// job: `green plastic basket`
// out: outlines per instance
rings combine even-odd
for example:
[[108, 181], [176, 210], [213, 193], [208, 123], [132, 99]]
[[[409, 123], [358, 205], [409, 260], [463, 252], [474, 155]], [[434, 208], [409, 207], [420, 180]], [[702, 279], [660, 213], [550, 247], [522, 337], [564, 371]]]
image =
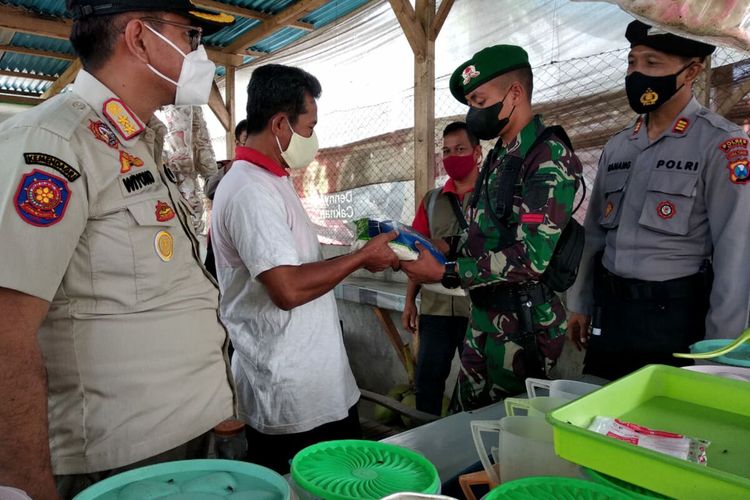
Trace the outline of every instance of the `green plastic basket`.
[[357, 440], [340, 440], [320, 443], [309, 447], [299, 452], [292, 461], [292, 477], [296, 484], [310, 494], [325, 500], [376, 500], [391, 494], [401, 492], [428, 493], [438, 493], [440, 489], [440, 480], [436, 469], [429, 461], [419, 454], [398, 446], [377, 442]]
[[579, 479], [547, 476], [531, 477], [511, 481], [503, 484], [491, 490], [484, 500], [633, 500], [632, 496], [607, 486]]
[[[679, 498], [749, 498], [750, 490], [750, 412], [750, 383], [662, 365], [649, 365], [547, 414], [547, 419], [553, 426], [555, 451], [561, 458], [670, 497]], [[593, 432], [587, 428], [596, 416], [612, 417], [652, 428], [707, 440], [711, 443], [707, 450], [707, 465], [697, 464]]]
[[77, 495], [73, 500], [147, 500], [165, 497], [177, 500], [210, 500], [226, 498], [241, 500], [290, 500], [290, 487], [283, 477], [271, 470], [261, 466], [244, 462], [228, 460], [187, 460], [164, 463], [140, 468], [121, 473], [93, 485]]
[[629, 495], [635, 499], [650, 499], [657, 498], [664, 499], [668, 497], [625, 481], [600, 473], [592, 469], [583, 466], [582, 468], [587, 476], [596, 483], [605, 485], [611, 487]]

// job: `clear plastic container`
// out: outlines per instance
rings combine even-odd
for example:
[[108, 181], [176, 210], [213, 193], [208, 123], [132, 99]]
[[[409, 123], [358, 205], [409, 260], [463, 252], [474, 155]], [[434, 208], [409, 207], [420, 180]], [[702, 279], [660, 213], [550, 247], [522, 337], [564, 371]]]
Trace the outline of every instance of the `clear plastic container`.
[[247, 456], [248, 446], [245, 433], [245, 425], [243, 421], [234, 419], [228, 419], [216, 426], [213, 430], [215, 445], [216, 457], [220, 459], [233, 460], [244, 460]]

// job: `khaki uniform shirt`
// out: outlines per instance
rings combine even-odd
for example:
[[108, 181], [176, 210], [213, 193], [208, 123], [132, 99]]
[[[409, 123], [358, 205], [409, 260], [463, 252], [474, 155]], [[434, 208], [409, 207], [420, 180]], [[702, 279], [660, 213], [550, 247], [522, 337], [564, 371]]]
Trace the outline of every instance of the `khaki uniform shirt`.
[[586, 244], [577, 280], [567, 295], [569, 310], [590, 314], [593, 305], [592, 286], [595, 254], [604, 248], [603, 266], [620, 277], [651, 281], [663, 281], [696, 274], [705, 259], [712, 259], [715, 276], [710, 299], [710, 310], [706, 320], [706, 338], [734, 338], [746, 327], [750, 305], [750, 274], [747, 270], [747, 256], [750, 251], [750, 236], [748, 218], [750, 211], [750, 180], [748, 152], [748, 137], [739, 126], [703, 107], [693, 98], [662, 136], [649, 142], [646, 123], [642, 118], [612, 138], [604, 148], [585, 220]]
[[[448, 197], [455, 194], [446, 193], [443, 188], [436, 188], [438, 193], [428, 192], [424, 199], [429, 225], [431, 238], [436, 239], [461, 234], [461, 229]], [[444, 316], [456, 316], [469, 317], [470, 305], [468, 296], [462, 297], [432, 292], [423, 288], [420, 292], [420, 314]], [[471, 193], [467, 193], [463, 201], [463, 208], [465, 213]], [[433, 202], [429, 203], [431, 196], [437, 196]]]
[[0, 251], [5, 263], [0, 269], [0, 285], [52, 302], [38, 336], [48, 376], [49, 441], [54, 474], [75, 474], [111, 469], [153, 456], [194, 438], [234, 413], [231, 380], [223, 350], [227, 334], [217, 318], [218, 290], [201, 265], [187, 207], [161, 164], [164, 127], [155, 117], [145, 126], [109, 89], [83, 70], [70, 91], [0, 124], [1, 182], [0, 187]]

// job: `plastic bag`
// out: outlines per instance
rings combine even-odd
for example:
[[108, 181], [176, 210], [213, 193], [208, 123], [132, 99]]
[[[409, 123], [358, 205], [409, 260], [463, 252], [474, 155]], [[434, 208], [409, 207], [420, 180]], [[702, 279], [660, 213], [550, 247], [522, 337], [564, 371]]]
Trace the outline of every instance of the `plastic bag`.
[[166, 166], [175, 174], [177, 186], [193, 212], [193, 224], [196, 232], [201, 233], [205, 230], [204, 198], [202, 184], [198, 178], [199, 174], [205, 179], [217, 173], [217, 166], [205, 120], [200, 106], [168, 106], [162, 109], [168, 131], [165, 138], [164, 153]]
[[705, 440], [687, 437], [679, 434], [656, 430], [635, 424], [607, 417], [597, 416], [588, 428], [589, 430], [648, 449], [662, 453], [684, 460], [702, 465], [707, 465], [706, 449], [711, 442]]
[[[446, 261], [445, 256], [426, 238], [409, 226], [392, 220], [379, 220], [365, 218], [354, 221], [355, 229], [355, 240], [352, 246], [352, 250], [360, 250], [369, 240], [382, 233], [387, 233], [397, 229], [400, 234], [388, 244], [400, 260], [409, 261], [417, 260], [419, 252], [416, 246], [417, 241], [423, 246], [443, 265]], [[440, 283], [422, 284], [423, 289], [438, 293], [456, 296], [465, 296], [466, 292], [463, 288], [450, 289], [443, 287]]]
[[[750, 0], [597, 0], [614, 4], [643, 22], [679, 36], [719, 46], [724, 46], [746, 51], [750, 50]], [[576, 1], [591, 1], [589, 0], [572, 0]]]

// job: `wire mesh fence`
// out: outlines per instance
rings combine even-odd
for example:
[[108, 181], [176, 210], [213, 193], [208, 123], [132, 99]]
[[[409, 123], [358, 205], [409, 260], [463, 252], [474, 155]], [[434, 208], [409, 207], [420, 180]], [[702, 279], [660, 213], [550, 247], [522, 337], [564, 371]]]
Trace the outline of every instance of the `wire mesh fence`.
[[[335, 134], [338, 146], [322, 149], [313, 163], [305, 169], [293, 173], [293, 180], [323, 244], [350, 244], [354, 235], [348, 223], [361, 217], [384, 218], [410, 223], [415, 213], [414, 180], [413, 90], [408, 90], [379, 105], [339, 111], [326, 116], [328, 134]], [[554, 62], [533, 68], [535, 89], [533, 99], [535, 111], [543, 115], [546, 123], [562, 125], [568, 133], [584, 166], [584, 178], [590, 194], [602, 148], [609, 138], [631, 124], [635, 117], [627, 102], [624, 85], [628, 49], [624, 48], [581, 58]], [[750, 60], [742, 54], [726, 49], [718, 49], [710, 61], [710, 70], [694, 85], [694, 92], [699, 101], [738, 123], [746, 123], [750, 110], [746, 98], [750, 76]], [[442, 185], [447, 178], [441, 162], [442, 130], [450, 122], [464, 119], [467, 108], [456, 101], [448, 90], [448, 74], [436, 78], [435, 121], [435, 186]], [[589, 200], [585, 200], [575, 218], [582, 220]], [[494, 145], [489, 142], [482, 142], [485, 153]], [[711, 82], [710, 93], [705, 91], [709, 77]]]

